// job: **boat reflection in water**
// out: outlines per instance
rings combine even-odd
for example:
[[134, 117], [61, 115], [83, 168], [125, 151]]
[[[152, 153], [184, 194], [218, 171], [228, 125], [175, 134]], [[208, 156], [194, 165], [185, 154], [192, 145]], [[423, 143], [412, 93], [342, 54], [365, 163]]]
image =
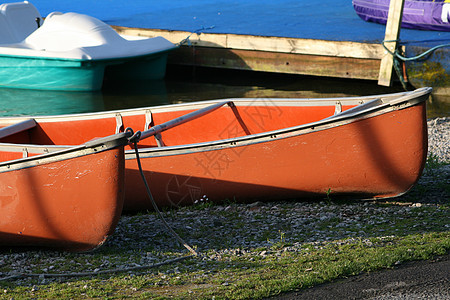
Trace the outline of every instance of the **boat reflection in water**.
[[54, 91], [34, 90], [14, 89], [0, 88], [0, 116], [7, 116], [32, 115], [48, 115], [63, 114], [83, 112], [99, 111], [104, 110], [103, 95], [99, 92], [94, 93], [90, 92], [72, 92]]
[[118, 83], [108, 83], [108, 87], [102, 91], [94, 92], [76, 92], [18, 89], [0, 88], [0, 116], [44, 115], [54, 115], [78, 113], [106, 111], [104, 110], [133, 108], [158, 104], [168, 104], [167, 93], [164, 80]]

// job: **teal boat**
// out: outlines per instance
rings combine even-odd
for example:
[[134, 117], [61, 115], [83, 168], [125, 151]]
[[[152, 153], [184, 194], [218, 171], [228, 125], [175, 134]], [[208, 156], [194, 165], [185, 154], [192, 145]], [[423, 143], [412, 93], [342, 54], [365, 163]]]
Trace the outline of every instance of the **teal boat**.
[[120, 35], [109, 26], [98, 19], [83, 14], [54, 12], [48, 15], [41, 24], [42, 19], [37, 9], [29, 1], [15, 3], [7, 3], [0, 5], [0, 86], [11, 88], [78, 91], [92, 91], [101, 89], [105, 73], [109, 79], [148, 80], [163, 78], [165, 74], [168, 52], [176, 48], [174, 44], [161, 37], [149, 38]]

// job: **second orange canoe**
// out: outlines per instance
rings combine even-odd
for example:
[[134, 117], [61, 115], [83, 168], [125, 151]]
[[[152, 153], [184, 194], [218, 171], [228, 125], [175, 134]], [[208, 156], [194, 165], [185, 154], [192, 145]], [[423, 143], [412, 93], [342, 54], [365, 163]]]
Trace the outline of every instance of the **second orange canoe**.
[[[207, 114], [162, 132], [139, 143], [139, 151], [145, 174], [158, 205], [165, 206], [189, 205], [206, 195], [211, 201], [249, 201], [273, 199], [331, 197], [373, 198], [398, 196], [409, 190], [418, 181], [424, 166], [427, 153], [426, 102], [431, 92], [430, 87], [414, 91], [392, 94], [360, 97], [317, 99], [228, 99], [227, 104]], [[28, 140], [32, 143], [52, 143], [58, 145], [70, 143], [80, 143], [98, 136], [105, 136], [129, 127], [135, 130], [145, 130], [190, 113], [216, 105], [224, 100], [208, 101], [99, 113], [46, 117], [36, 117], [37, 127], [29, 131], [27, 136], [11, 136], [9, 142]], [[133, 148], [125, 151], [126, 165], [126, 191], [125, 210], [143, 210], [152, 208], [137, 169], [136, 157]], [[1, 118], [0, 122], [11, 122], [12, 118]]]

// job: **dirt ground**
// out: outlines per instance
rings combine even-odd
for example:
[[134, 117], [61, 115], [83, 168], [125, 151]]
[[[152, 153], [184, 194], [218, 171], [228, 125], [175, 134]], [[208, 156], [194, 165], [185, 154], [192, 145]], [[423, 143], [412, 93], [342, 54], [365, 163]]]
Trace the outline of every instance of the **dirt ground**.
[[310, 289], [290, 293], [271, 298], [275, 300], [310, 299], [318, 300], [323, 299], [412, 299], [450, 299], [450, 254], [425, 261], [417, 261], [409, 262], [399, 265], [393, 269], [379, 271], [360, 275], [317, 286]]

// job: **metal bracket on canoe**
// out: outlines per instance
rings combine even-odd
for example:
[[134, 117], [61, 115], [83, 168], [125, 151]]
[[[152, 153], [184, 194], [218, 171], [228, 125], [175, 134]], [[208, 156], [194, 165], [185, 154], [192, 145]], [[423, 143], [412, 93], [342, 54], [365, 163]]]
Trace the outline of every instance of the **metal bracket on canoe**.
[[[146, 110], [145, 113], [145, 122], [144, 131], [148, 130], [149, 129], [153, 126], [154, 122], [153, 124], [152, 114], [150, 110]], [[165, 145], [163, 141], [162, 142], [162, 137], [160, 133], [154, 135], [156, 142], [158, 147], [161, 147]]]
[[23, 158], [27, 158], [28, 156], [28, 149], [27, 148], [23, 148], [22, 150], [23, 156]]
[[152, 125], [153, 121], [152, 116], [152, 114], [150, 110], [146, 110], [145, 113], [145, 122], [144, 131], [149, 129]]
[[160, 133], [158, 133], [154, 135], [156, 142], [158, 147], [161, 147], [165, 145], [163, 141], [162, 142], [162, 137]]
[[122, 132], [124, 132], [124, 128], [123, 121], [122, 117], [120, 113], [117, 113], [115, 117], [116, 119], [116, 128], [115, 132], [116, 134]]
[[335, 115], [342, 112], [342, 105], [340, 101], [337, 101], [335, 104], [335, 110], [334, 115]]

